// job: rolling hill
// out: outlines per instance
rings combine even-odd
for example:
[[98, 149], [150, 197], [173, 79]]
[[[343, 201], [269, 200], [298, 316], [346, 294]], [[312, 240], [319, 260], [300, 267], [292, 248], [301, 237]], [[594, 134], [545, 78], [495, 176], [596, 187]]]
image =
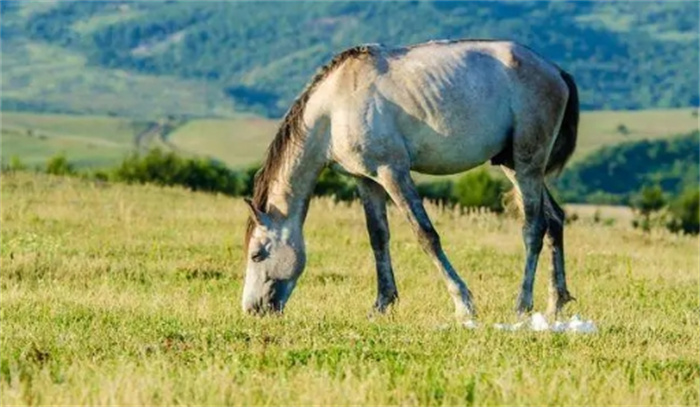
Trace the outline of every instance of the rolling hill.
[[316, 68], [337, 52], [356, 43], [373, 42], [398, 45], [438, 38], [497, 38], [517, 40], [528, 45], [573, 73], [579, 83], [583, 108], [590, 110], [612, 110], [698, 106], [698, 2], [281, 2], [60, 2], [2, 2], [2, 70], [3, 110], [106, 114], [143, 118], [174, 114], [183, 116], [231, 117], [241, 110], [279, 118]]
[[[2, 112], [1, 160], [6, 164], [12, 156], [17, 156], [25, 163], [33, 166], [45, 163], [48, 158], [58, 153], [64, 153], [68, 159], [79, 167], [104, 167], [114, 165], [130, 152], [151, 146], [175, 149], [180, 153], [206, 157], [218, 160], [233, 168], [240, 168], [259, 163], [277, 128], [277, 120], [250, 116], [240, 116], [233, 118], [192, 119], [179, 124], [166, 133], [143, 141], [138, 137], [158, 122], [144, 120], [92, 115], [41, 114], [13, 112]], [[697, 128], [697, 109], [671, 109], [665, 110], [583, 112], [581, 121], [579, 143], [572, 161], [578, 161], [603, 146], [613, 146], [624, 142], [663, 139], [670, 135], [690, 132]]]

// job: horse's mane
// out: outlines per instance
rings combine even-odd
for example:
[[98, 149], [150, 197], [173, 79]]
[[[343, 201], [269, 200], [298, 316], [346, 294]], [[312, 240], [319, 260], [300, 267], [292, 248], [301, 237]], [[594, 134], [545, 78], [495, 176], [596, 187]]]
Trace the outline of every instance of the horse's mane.
[[[266, 157], [261, 168], [254, 177], [253, 194], [252, 203], [262, 211], [266, 211], [267, 202], [271, 183], [278, 176], [279, 170], [284, 162], [287, 147], [302, 140], [305, 135], [303, 120], [303, 113], [310, 96], [320, 83], [325, 79], [339, 66], [347, 60], [371, 53], [372, 47], [365, 45], [361, 45], [346, 50], [338, 54], [328, 63], [320, 68], [302, 92], [293, 103], [283, 119], [274, 139], [267, 149]], [[253, 219], [249, 216], [246, 230], [244, 247], [246, 251], [255, 225]]]

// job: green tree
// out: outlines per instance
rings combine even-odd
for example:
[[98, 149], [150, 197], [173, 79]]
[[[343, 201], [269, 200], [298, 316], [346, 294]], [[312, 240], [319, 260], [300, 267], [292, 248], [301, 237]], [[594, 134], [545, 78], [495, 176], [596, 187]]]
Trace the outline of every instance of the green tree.
[[644, 186], [638, 194], [634, 198], [632, 204], [634, 210], [638, 212], [640, 219], [633, 219], [633, 226], [642, 228], [643, 230], [648, 231], [651, 229], [651, 214], [662, 209], [667, 204], [662, 188], [658, 185], [654, 185], [652, 186]]
[[58, 154], [48, 159], [46, 166], [46, 173], [56, 175], [74, 175], [76, 172], [74, 167], [67, 159], [63, 153]]
[[17, 155], [13, 155], [10, 159], [10, 161], [9, 165], [5, 165], [3, 162], [3, 166], [2, 170], [5, 171], [22, 171], [27, 169], [26, 165], [25, 165]]
[[658, 184], [653, 186], [644, 186], [635, 198], [633, 202], [633, 207], [643, 215], [648, 216], [652, 213], [662, 209], [666, 204], [666, 200], [662, 189]]
[[505, 189], [504, 183], [492, 177], [486, 169], [483, 168], [471, 171], [459, 178], [454, 187], [454, 193], [457, 203], [462, 207], [484, 207], [496, 212], [503, 212], [503, 205], [501, 196]]
[[672, 217], [667, 226], [672, 232], [681, 232], [689, 234], [696, 234], [700, 233], [700, 189], [696, 188], [689, 188], [676, 200], [670, 205], [670, 211]]

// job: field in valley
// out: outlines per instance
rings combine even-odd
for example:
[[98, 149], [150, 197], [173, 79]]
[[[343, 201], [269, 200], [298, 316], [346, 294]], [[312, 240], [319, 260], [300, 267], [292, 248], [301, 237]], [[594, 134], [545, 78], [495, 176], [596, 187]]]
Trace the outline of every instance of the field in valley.
[[[511, 322], [524, 257], [518, 221], [486, 214], [458, 215], [429, 208], [449, 256], [475, 293], [481, 327], [471, 331], [453, 324], [451, 301], [430, 260], [422, 253], [404, 218], [391, 208], [392, 252], [401, 300], [390, 316], [367, 319], [375, 288], [373, 261], [359, 204], [337, 206], [327, 200], [313, 200], [305, 229], [309, 263], [283, 317], [258, 319], [242, 315], [239, 305], [244, 264], [242, 241], [246, 211], [242, 201], [228, 197], [153, 187], [99, 184], [83, 180], [7, 172], [2, 176], [0, 273], [0, 400], [2, 405], [49, 404], [223, 404], [494, 405], [697, 405], [700, 401], [698, 239], [659, 232], [645, 234], [620, 221], [611, 226], [581, 220], [566, 227], [568, 277], [572, 294], [579, 299], [566, 310], [594, 320], [600, 332], [588, 335], [498, 331], [490, 327], [497, 322]], [[549, 256], [543, 254], [536, 287], [536, 310], [545, 310]]]
[[[52, 115], [26, 113], [2, 112], [2, 161], [6, 162], [15, 155], [31, 166], [42, 164], [50, 157], [62, 151], [70, 161], [80, 166], [101, 167], [116, 165], [128, 153], [137, 149], [138, 136], [148, 124], [157, 121], [162, 118], [140, 119], [130, 119], [104, 116]], [[166, 135], [169, 142], [181, 152], [215, 158], [236, 169], [261, 162], [267, 146], [276, 133], [277, 121], [239, 114], [237, 118], [219, 119], [196, 119], [188, 122]], [[661, 138], [697, 129], [698, 119], [694, 109], [673, 109], [666, 110], [584, 112], [582, 116], [578, 146], [573, 159], [579, 159], [604, 145], [611, 145], [627, 141]]]

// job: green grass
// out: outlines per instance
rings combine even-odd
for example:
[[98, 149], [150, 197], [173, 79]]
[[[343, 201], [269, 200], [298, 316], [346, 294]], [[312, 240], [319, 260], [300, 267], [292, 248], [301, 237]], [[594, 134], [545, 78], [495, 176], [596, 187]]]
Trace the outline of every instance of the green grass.
[[135, 133], [144, 127], [142, 123], [128, 119], [103, 116], [83, 116], [10, 112], [2, 112], [0, 117], [3, 129], [16, 130], [32, 130], [36, 133], [44, 134], [50, 136], [80, 138], [110, 144], [128, 145], [132, 144]]
[[44, 164], [48, 158], [56, 154], [63, 153], [74, 164], [83, 167], [98, 167], [116, 164], [133, 149], [136, 135], [146, 127], [145, 122], [102, 116], [46, 115], [42, 114], [3, 112], [0, 118], [2, 124], [1, 157], [3, 162], [8, 162], [13, 155], [19, 157], [23, 163], [32, 166]]
[[[684, 109], [664, 109], [633, 111], [607, 111], [583, 112], [581, 116], [577, 148], [573, 158], [575, 160], [580, 159], [591, 153], [596, 149], [608, 145], [614, 145], [622, 142], [657, 139], [689, 132], [698, 128], [697, 108], [686, 108]], [[627, 128], [627, 134], [621, 133], [618, 128], [621, 124]]]
[[81, 167], [102, 167], [107, 163], [116, 163], [125, 157], [132, 150], [129, 146], [100, 144], [75, 138], [63, 137], [30, 136], [25, 133], [2, 130], [2, 163], [9, 163], [14, 155], [20, 159], [21, 163], [33, 167], [42, 167], [50, 157], [60, 153], [67, 156], [72, 164]]
[[178, 129], [169, 136], [169, 140], [185, 151], [212, 157], [220, 160], [232, 167], [242, 167], [262, 162], [265, 150], [277, 132], [277, 121], [258, 118], [247, 118], [249, 119], [225, 120], [218, 120], [214, 119], [193, 121]]
[[[476, 295], [481, 329], [440, 328], [452, 320], [452, 304], [437, 271], [421, 250], [404, 218], [391, 207], [392, 251], [401, 301], [391, 315], [368, 320], [366, 316], [375, 295], [374, 267], [360, 206], [337, 206], [326, 200], [313, 200], [305, 229], [309, 263], [283, 317], [258, 319], [244, 316], [239, 309], [244, 263], [241, 244], [247, 210], [239, 199], [145, 186], [114, 185], [38, 175], [4, 173], [1, 182], [0, 367], [0, 400], [3, 405], [48, 404], [223, 404], [494, 405], [697, 405], [700, 401], [700, 351], [697, 238], [674, 236], [661, 231], [646, 235], [620, 222], [610, 227], [581, 220], [566, 228], [568, 276], [572, 293], [579, 299], [567, 310], [597, 321], [598, 334], [504, 333], [488, 327], [495, 322], [510, 321], [524, 262], [519, 221], [482, 214], [459, 216], [429, 208], [447, 252]], [[536, 286], [536, 310], [545, 309], [548, 256], [544, 255]]]

